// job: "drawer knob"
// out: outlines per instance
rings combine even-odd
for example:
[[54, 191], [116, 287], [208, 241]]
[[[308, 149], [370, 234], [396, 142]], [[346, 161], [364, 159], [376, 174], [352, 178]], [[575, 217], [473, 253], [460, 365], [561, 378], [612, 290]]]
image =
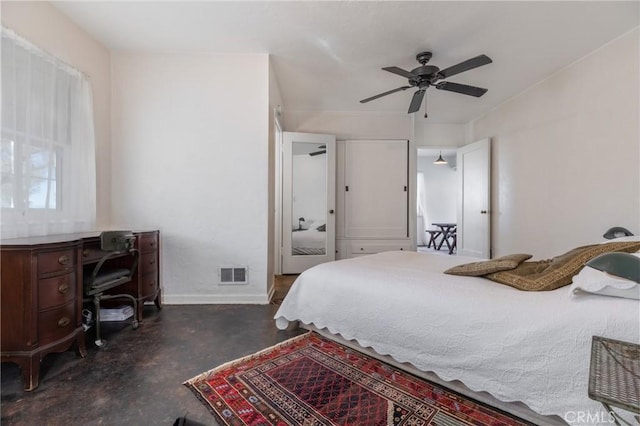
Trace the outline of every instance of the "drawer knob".
[[70, 323], [70, 319], [67, 317], [62, 317], [58, 322], [58, 326], [62, 328], [68, 326]]
[[154, 247], [156, 244], [156, 242], [154, 241], [152, 241], [149, 243], [150, 247]]
[[149, 284], [150, 287], [155, 287], [155, 281], [151, 281]]
[[63, 294], [67, 293], [69, 289], [69, 284], [66, 282], [64, 282], [60, 284], [58, 289], [59, 293]]
[[58, 258], [58, 263], [62, 265], [67, 265], [70, 263], [71, 259], [68, 255], [63, 255]]
[[149, 262], [150, 265], [153, 265], [155, 263], [155, 259], [151, 259]]
[[365, 249], [361, 247], [360, 250], [363, 251]]
[[90, 250], [88, 249], [84, 249], [82, 253], [83, 255], [83, 257], [85, 257], [89, 256], [90, 252]]

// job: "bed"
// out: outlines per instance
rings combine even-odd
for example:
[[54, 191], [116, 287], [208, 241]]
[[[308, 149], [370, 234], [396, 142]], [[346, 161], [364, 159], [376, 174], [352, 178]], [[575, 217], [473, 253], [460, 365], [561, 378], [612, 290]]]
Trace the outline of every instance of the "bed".
[[324, 255], [326, 251], [326, 233], [324, 230], [324, 224], [319, 226], [314, 226], [308, 229], [296, 230], [292, 233], [292, 255]]
[[526, 292], [479, 277], [444, 275], [443, 271], [455, 265], [478, 260], [466, 257], [397, 251], [322, 264], [306, 271], [299, 276], [275, 315], [276, 327], [283, 329], [295, 323], [368, 350], [412, 371], [422, 372], [456, 390], [540, 424], [572, 422], [579, 412], [602, 413], [602, 406], [587, 397], [591, 337], [597, 335], [638, 343], [640, 339], [640, 305], [637, 300], [591, 295], [575, 297], [568, 286], [546, 292]]

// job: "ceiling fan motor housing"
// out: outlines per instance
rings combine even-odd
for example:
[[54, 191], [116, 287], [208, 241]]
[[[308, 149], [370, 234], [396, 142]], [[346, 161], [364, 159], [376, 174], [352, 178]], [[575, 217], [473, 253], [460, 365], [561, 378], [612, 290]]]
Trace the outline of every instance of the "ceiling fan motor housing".
[[409, 80], [415, 80], [418, 86], [422, 87], [421, 85], [432, 83], [436, 81], [439, 77], [438, 74], [440, 70], [438, 67], [430, 65], [424, 65], [414, 69], [410, 72], [419, 78], [411, 79]]
[[416, 59], [420, 64], [425, 65], [432, 57], [432, 52], [430, 52], [426, 51], [428, 52], [423, 52], [419, 53], [416, 55]]

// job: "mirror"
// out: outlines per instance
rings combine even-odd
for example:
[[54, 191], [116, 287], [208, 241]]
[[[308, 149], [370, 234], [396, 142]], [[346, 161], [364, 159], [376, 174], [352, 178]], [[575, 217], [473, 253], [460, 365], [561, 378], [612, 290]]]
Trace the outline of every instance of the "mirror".
[[296, 256], [325, 255], [327, 248], [326, 226], [327, 216], [327, 164], [326, 145], [322, 144], [294, 141], [292, 145], [292, 217], [291, 229], [292, 235], [291, 254]]

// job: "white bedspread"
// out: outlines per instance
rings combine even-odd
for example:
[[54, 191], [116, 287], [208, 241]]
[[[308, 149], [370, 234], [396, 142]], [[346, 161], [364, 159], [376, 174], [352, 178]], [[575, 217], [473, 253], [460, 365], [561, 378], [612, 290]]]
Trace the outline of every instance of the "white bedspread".
[[521, 401], [542, 415], [557, 415], [570, 421], [573, 412], [602, 413], [602, 406], [587, 397], [591, 336], [598, 335], [633, 342], [640, 342], [640, 305], [639, 301], [594, 295], [580, 298], [570, 298], [568, 286], [549, 292], [525, 292], [481, 278], [445, 275], [441, 272], [454, 265], [478, 260], [469, 258], [397, 251], [323, 264], [306, 271], [297, 279], [275, 316], [277, 327], [287, 328], [289, 321], [298, 321], [328, 330], [401, 362], [408, 362], [423, 371], [432, 371], [446, 381], [459, 380], [474, 391], [487, 391], [502, 402]]
[[326, 246], [326, 232], [320, 232], [315, 228], [305, 230], [292, 232], [292, 246], [295, 248], [299, 248], [324, 249]]

